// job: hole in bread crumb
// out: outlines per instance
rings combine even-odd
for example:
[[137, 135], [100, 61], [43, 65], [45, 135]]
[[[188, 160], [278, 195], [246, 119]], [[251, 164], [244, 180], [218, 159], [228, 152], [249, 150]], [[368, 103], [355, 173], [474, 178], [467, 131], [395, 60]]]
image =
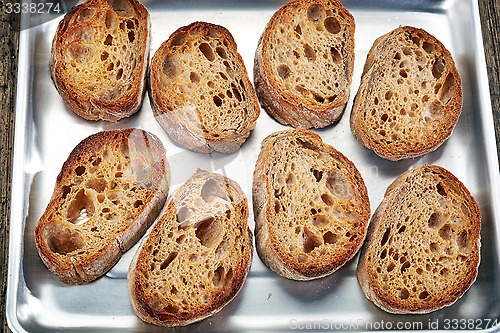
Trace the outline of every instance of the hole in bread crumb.
[[77, 176], [80, 176], [84, 174], [86, 170], [85, 166], [79, 166], [75, 168], [75, 172]]
[[395, 266], [394, 262], [390, 262], [387, 266], [387, 272], [392, 272], [390, 271], [394, 270]]
[[317, 183], [318, 182], [322, 179], [323, 172], [319, 170], [317, 170], [313, 168], [310, 169], [310, 170], [312, 173]]
[[141, 200], [136, 200], [133, 205], [135, 207], [133, 208], [138, 208], [143, 205], [143, 201]]
[[300, 25], [298, 24], [297, 24], [294, 29], [295, 32], [300, 35], [302, 34], [302, 30]]
[[162, 64], [162, 72], [164, 73], [167, 78], [173, 78], [178, 75], [177, 66], [177, 60], [172, 56], [166, 56]]
[[298, 145], [305, 149], [314, 150], [312, 151], [317, 151], [318, 149], [318, 147], [312, 143], [303, 139], [299, 138], [298, 138], [295, 140]]
[[128, 39], [130, 43], [133, 43], [135, 39], [135, 34], [133, 30], [130, 30], [128, 33]]
[[116, 79], [119, 80], [122, 78], [123, 73], [123, 69], [121, 68], [119, 68], [116, 74]]
[[410, 295], [408, 290], [405, 288], [404, 288], [400, 290], [399, 289], [398, 296], [400, 299], [404, 300], [408, 299]]
[[227, 54], [224, 48], [220, 47], [216, 47], [216, 52], [221, 58], [226, 59], [227, 59]]
[[105, 37], [104, 45], [109, 46], [111, 46], [112, 45], [113, 37], [112, 35], [108, 34], [106, 38]]
[[422, 45], [422, 47], [426, 52], [430, 54], [431, 53], [434, 51], [435, 47], [434, 45], [425, 41], [424, 41]]
[[316, 235], [307, 228], [304, 228], [300, 240], [303, 251], [306, 253], [312, 252], [313, 250], [321, 245], [322, 245], [322, 240]]
[[316, 59], [316, 54], [314, 50], [308, 43], [304, 44], [304, 54], [306, 58], [310, 61], [315, 61]]
[[325, 185], [334, 196], [339, 197], [343, 199], [348, 199], [352, 198], [353, 194], [353, 190], [347, 179], [343, 178], [339, 173], [333, 171], [328, 173], [328, 176]]
[[312, 224], [317, 227], [320, 228], [325, 226], [329, 224], [329, 220], [326, 216], [322, 215], [315, 215], [312, 219]]
[[387, 249], [384, 249], [384, 251], [383, 249], [379, 255], [380, 259], [385, 259], [387, 255]]
[[382, 237], [381, 242], [381, 246], [383, 246], [388, 242], [391, 231], [390, 227], [389, 229], [388, 227]]
[[71, 186], [63, 186], [61, 190], [62, 194], [62, 198], [63, 200], [66, 199], [67, 195], [71, 192]]
[[160, 268], [162, 270], [166, 269], [172, 262], [177, 256], [178, 254], [177, 252], [173, 252], [169, 254], [165, 260], [161, 263]]
[[404, 273], [410, 266], [410, 262], [408, 261], [406, 261], [402, 264], [401, 269], [401, 273]]
[[441, 268], [440, 274], [441, 276], [446, 277], [449, 275], [449, 269], [447, 268], [443, 268], [442, 270]]
[[335, 244], [338, 240], [338, 236], [334, 234], [330, 231], [328, 231], [323, 235], [323, 239], [325, 244]]
[[223, 200], [228, 201], [229, 200], [228, 195], [228, 193], [222, 188], [220, 183], [216, 180], [212, 179], [208, 179], [203, 185], [201, 191], [201, 196], [204, 201], [208, 203], [212, 202], [214, 199], [219, 198]]
[[340, 63], [342, 59], [342, 57], [340, 53], [335, 47], [331, 47], [330, 49], [330, 53], [332, 58], [332, 61], [336, 64]]
[[77, 231], [56, 223], [50, 223], [45, 227], [43, 236], [49, 248], [52, 252], [64, 255], [79, 249], [84, 246], [84, 239]]
[[445, 63], [443, 59], [436, 59], [433, 65], [432, 70], [432, 74], [436, 79], [440, 78], [445, 68]]
[[321, 195], [321, 198], [324, 203], [329, 206], [331, 206], [335, 203], [335, 199], [330, 195], [325, 193]]
[[402, 78], [407, 78], [408, 76], [407, 71], [403, 69], [401, 69], [399, 73]]
[[402, 226], [398, 229], [398, 233], [400, 234], [404, 232], [406, 230], [406, 226], [402, 225], [404, 226]]
[[388, 115], [389, 114], [385, 113], [381, 116], [381, 120], [384, 122], [386, 122], [388, 119]]
[[422, 291], [424, 292], [419, 293], [418, 297], [423, 300], [429, 297], [429, 293], [426, 291]]
[[436, 228], [440, 226], [444, 220], [444, 216], [439, 212], [435, 212], [431, 214], [428, 221], [428, 226], [432, 228]]
[[336, 34], [340, 32], [341, 28], [341, 26], [338, 20], [334, 17], [328, 17], [324, 20], [324, 24], [327, 31], [333, 34]]
[[275, 213], [278, 214], [281, 210], [281, 204], [279, 200], [275, 199], [275, 203], [274, 207], [275, 209]]
[[435, 242], [431, 242], [429, 246], [431, 253], [437, 253], [439, 250], [439, 244]]
[[240, 102], [242, 101], [242, 97], [240, 93], [239, 89], [237, 89], [237, 87], [232, 83], [231, 85], [233, 93], [233, 94], [239, 103]]
[[107, 0], [108, 3], [119, 16], [126, 17], [132, 16], [134, 13], [134, 11], [129, 3], [129, 1], [119, 0]]
[[458, 247], [460, 251], [468, 250], [469, 244], [469, 239], [468, 234], [466, 230], [462, 230], [464, 231], [461, 231], [456, 240], [457, 244]]
[[314, 22], [314, 23], [318, 23], [318, 22], [324, 14], [324, 10], [322, 6], [317, 4], [314, 4], [309, 7], [307, 11], [307, 16], [308, 20]]
[[211, 47], [208, 43], [201, 43], [199, 46], [199, 48], [202, 53], [205, 57], [205, 58], [211, 62], [215, 60], [215, 55], [212, 48]]
[[179, 312], [180, 310], [181, 309], [177, 306], [172, 304], [169, 304], [169, 305], [163, 308], [163, 309], [165, 312], [175, 314]]
[[187, 207], [183, 206], [184, 207], [179, 208], [176, 215], [176, 219], [178, 223], [183, 223], [188, 218], [189, 210]]
[[389, 91], [386, 92], [384, 97], [385, 97], [386, 100], [390, 100], [392, 98], [393, 94], [393, 92], [389, 90]]
[[74, 223], [81, 222], [82, 218], [87, 220], [93, 215], [94, 211], [94, 206], [91, 198], [87, 196], [84, 189], [81, 189], [76, 195], [68, 208], [67, 213], [67, 217], [70, 223]]
[[441, 238], [445, 240], [449, 240], [452, 236], [452, 233], [453, 231], [451, 226], [447, 224], [446, 223], [443, 227], [442, 226], [438, 232], [438, 233]]
[[213, 97], [213, 101], [216, 106], [219, 107], [221, 106], [223, 101], [222, 100], [219, 96], [218, 97], [217, 95]]
[[286, 79], [290, 76], [291, 72], [290, 68], [286, 65], [284, 64], [282, 64], [278, 66], [277, 70], [278, 74], [281, 78], [285, 80]]
[[440, 181], [436, 186], [437, 192], [442, 196], [446, 197], [447, 195], [447, 194], [442, 183]]
[[213, 285], [216, 287], [220, 286], [222, 281], [223, 281], [224, 275], [224, 268], [223, 266], [219, 266], [214, 272], [214, 274], [212, 280]]
[[100, 57], [102, 61], [106, 61], [104, 60], [108, 59], [109, 55], [109, 53], [105, 51], [103, 51]]
[[453, 73], [449, 73], [446, 78], [445, 82], [440, 90], [438, 95], [438, 99], [445, 104], [447, 104], [451, 99], [453, 95], [454, 77]]
[[196, 236], [204, 247], [214, 247], [219, 241], [222, 234], [222, 228], [220, 224], [214, 217], [210, 217], [198, 223], [195, 232]]

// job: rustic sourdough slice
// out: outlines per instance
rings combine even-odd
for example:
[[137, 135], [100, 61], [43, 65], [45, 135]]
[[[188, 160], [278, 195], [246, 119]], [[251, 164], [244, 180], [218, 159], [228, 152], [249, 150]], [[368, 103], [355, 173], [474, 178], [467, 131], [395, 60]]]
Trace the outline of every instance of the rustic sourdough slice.
[[372, 217], [365, 245], [363, 246], [358, 264], [357, 274], [360, 285], [367, 298], [384, 310], [393, 313], [427, 313], [452, 304], [464, 294], [476, 279], [480, 258], [480, 241], [481, 215], [477, 203], [462, 183], [452, 174], [442, 167], [426, 164], [414, 168], [404, 173], [389, 186], [381, 203]]
[[405, 26], [396, 29], [378, 38], [374, 43], [367, 57], [359, 89], [355, 98], [350, 120], [352, 133], [364, 145], [383, 158], [394, 160], [420, 156], [436, 149], [450, 136], [459, 118], [462, 106], [462, 89], [460, 77], [450, 53], [440, 41], [422, 29]]
[[136, 0], [88, 0], [69, 11], [59, 23], [52, 44], [50, 64], [51, 75], [57, 90], [68, 107], [78, 115], [88, 120], [100, 120], [115, 121], [131, 115], [139, 110], [145, 93], [145, 79], [149, 57], [150, 29], [150, 18], [147, 9]]
[[181, 326], [199, 321], [217, 312], [230, 302], [238, 293], [242, 287], [250, 268], [252, 253], [252, 234], [248, 227], [248, 202], [243, 192], [237, 183], [221, 175], [199, 170], [171, 196], [149, 234], [141, 244], [130, 266], [128, 278], [130, 298], [134, 310], [143, 321], [166, 327]]
[[149, 78], [151, 102], [155, 118], [175, 142], [197, 152], [210, 153], [214, 151], [229, 153], [236, 151], [245, 141], [254, 127], [260, 112], [260, 107], [243, 61], [237, 50], [237, 46], [230, 32], [224, 27], [204, 22], [195, 22], [176, 31], [159, 47], [152, 59]]
[[270, 19], [259, 41], [254, 60], [254, 80], [256, 92], [264, 109], [281, 124], [304, 128], [321, 128], [338, 121], [342, 116], [349, 98], [354, 62], [354, 42], [355, 22], [353, 17], [345, 7], [337, 0], [293, 0], [281, 7]]
[[369, 199], [363, 179], [353, 163], [337, 150], [322, 141], [319, 135], [304, 129], [297, 129], [273, 133], [262, 142], [262, 149], [256, 163], [253, 185], [253, 203], [256, 226], [255, 231], [257, 251], [265, 264], [280, 275], [293, 280], [310, 280], [331, 274], [352, 258], [360, 248], [366, 235], [370, 213]]
[[76, 146], [63, 165], [57, 179], [52, 196], [35, 229], [35, 241], [40, 256], [45, 265], [64, 282], [72, 284], [79, 284], [97, 279], [111, 269], [125, 251], [138, 241], [152, 223], [164, 204], [168, 193], [170, 173], [163, 146], [157, 137], [143, 130], [132, 129], [114, 130], [99, 132], [88, 137]]

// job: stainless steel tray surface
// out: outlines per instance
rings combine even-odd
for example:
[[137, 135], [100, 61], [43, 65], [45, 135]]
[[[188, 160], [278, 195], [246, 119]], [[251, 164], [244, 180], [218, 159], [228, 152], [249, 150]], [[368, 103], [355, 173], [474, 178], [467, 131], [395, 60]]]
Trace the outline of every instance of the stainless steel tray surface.
[[[297, 282], [281, 278], [267, 268], [255, 253], [248, 279], [238, 297], [213, 317], [175, 331], [224, 332], [306, 331], [454, 330], [493, 331], [500, 328], [500, 279], [499, 262], [500, 186], [496, 148], [477, 4], [475, 0], [379, 0], [343, 0], [344, 4], [354, 15], [356, 22], [356, 59], [350, 100], [343, 118], [338, 124], [316, 132], [355, 163], [366, 182], [373, 212], [382, 199], [386, 187], [401, 173], [413, 166], [425, 163], [441, 165], [455, 174], [468, 188], [478, 201], [483, 217], [482, 242], [482, 259], [477, 280], [468, 292], [453, 306], [425, 315], [392, 315], [384, 312], [365, 299], [358, 284], [355, 273], [357, 257], [329, 277], [309, 282]], [[92, 283], [80, 286], [72, 286], [62, 283], [45, 268], [38, 255], [34, 243], [33, 230], [50, 198], [57, 174], [72, 148], [85, 137], [100, 130], [131, 127], [140, 127], [157, 135], [165, 145], [172, 173], [171, 193], [199, 168], [224, 174], [237, 181], [251, 201], [252, 173], [262, 140], [270, 133], [288, 128], [278, 124], [263, 111], [251, 136], [238, 152], [228, 155], [215, 153], [208, 155], [191, 152], [174, 144], [155, 120], [147, 97], [140, 113], [116, 123], [84, 121], [67, 109], [51, 81], [48, 66], [52, 38], [61, 16], [53, 20], [21, 32], [18, 83], [9, 252], [9, 277], [7, 295], [7, 314], [11, 330], [22, 332], [83, 331], [153, 332], [167, 330], [143, 323], [135, 316], [128, 299], [126, 272], [136, 247], [132, 248], [106, 276]], [[442, 41], [453, 55], [462, 78], [464, 101], [462, 115], [451, 138], [436, 151], [420, 158], [396, 162], [384, 161], [353, 139], [349, 126], [349, 115], [367, 53], [375, 39], [400, 25], [411, 25], [425, 29]], [[152, 21], [151, 55], [173, 31], [194, 21], [201, 20], [223, 25], [232, 32], [251, 78], [257, 41], [271, 15], [284, 1], [247, 1], [209, 0], [161, 1], [147, 0], [143, 2], [150, 12]], [[254, 230], [252, 212], [248, 224]]]

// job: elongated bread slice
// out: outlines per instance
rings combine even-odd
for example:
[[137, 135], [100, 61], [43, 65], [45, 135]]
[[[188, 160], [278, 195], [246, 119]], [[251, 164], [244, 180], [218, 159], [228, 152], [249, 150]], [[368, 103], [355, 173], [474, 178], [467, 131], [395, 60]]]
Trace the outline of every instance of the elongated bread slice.
[[130, 266], [128, 278], [130, 298], [134, 310], [143, 321], [166, 327], [181, 326], [199, 321], [216, 313], [232, 300], [242, 288], [250, 267], [252, 254], [252, 235], [248, 225], [248, 202], [243, 192], [237, 183], [221, 175], [199, 170], [180, 187], [169, 199], [153, 228], [137, 252]]
[[68, 107], [78, 115], [88, 120], [98, 120], [117, 121], [122, 118], [128, 117], [140, 109], [145, 91], [145, 80], [149, 57], [150, 29], [150, 18], [147, 9], [136, 0], [88, 0], [71, 9], [60, 22], [53, 39], [50, 63], [51, 76], [57, 90]]
[[76, 146], [63, 165], [57, 178], [53, 194], [35, 229], [35, 240], [39, 255], [46, 266], [65, 283], [79, 284], [97, 279], [114, 266], [124, 252], [137, 242], [154, 220], [166, 200], [169, 188], [170, 171], [163, 146], [157, 137], [143, 130], [130, 128], [123, 130], [114, 130], [99, 132], [88, 137]]
[[259, 41], [254, 60], [254, 78], [255, 88], [261, 104], [270, 115], [283, 125], [290, 125], [297, 128], [321, 128], [338, 121], [342, 116], [349, 98], [354, 64], [354, 42], [355, 22], [353, 17], [345, 7], [337, 0], [293, 0], [280, 8], [270, 19]]
[[256, 163], [253, 185], [253, 203], [256, 226], [255, 231], [257, 251], [265, 264], [280, 275], [293, 280], [309, 280], [329, 275], [346, 263], [358, 252], [366, 236], [370, 214], [370, 205], [366, 187], [360, 174], [352, 162], [339, 152], [329, 145], [324, 143], [318, 135], [305, 129], [298, 129], [278, 132], [271, 135], [263, 141], [261, 151]]
[[440, 41], [422, 29], [405, 26], [396, 29], [378, 38], [374, 43], [367, 57], [359, 89], [355, 98], [350, 120], [352, 133], [364, 145], [383, 158], [394, 160], [420, 156], [436, 149], [450, 136], [459, 118], [462, 107], [462, 89], [461, 80], [451, 54]]
[[372, 217], [366, 242], [361, 251], [357, 272], [358, 279], [362, 289], [368, 299], [387, 312], [396, 313], [427, 313], [452, 304], [464, 294], [476, 279], [480, 260], [480, 243], [481, 213], [475, 200], [462, 183], [452, 174], [442, 167], [426, 164], [414, 168], [402, 174], [388, 187], [383, 200]]
[[160, 46], [153, 56], [150, 71], [150, 96], [154, 114], [156, 119], [174, 141], [181, 145], [197, 152], [208, 153], [215, 151], [229, 153], [236, 151], [245, 141], [254, 127], [260, 112], [260, 107], [254, 90], [241, 57], [238, 52], [236, 43], [229, 31], [221, 26], [204, 22], [195, 22], [176, 31]]

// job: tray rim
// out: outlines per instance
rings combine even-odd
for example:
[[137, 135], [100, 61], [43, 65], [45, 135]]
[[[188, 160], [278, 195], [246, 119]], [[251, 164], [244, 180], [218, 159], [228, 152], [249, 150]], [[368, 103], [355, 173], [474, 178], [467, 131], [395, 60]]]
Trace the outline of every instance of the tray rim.
[[[25, 29], [30, 19], [29, 13], [21, 13], [21, 29], [19, 39], [19, 49], [17, 82], [26, 82], [26, 84], [18, 84], [16, 90], [15, 116], [14, 127], [14, 145], [12, 163], [12, 185], [10, 221], [9, 227], [8, 272], [6, 296], [6, 315], [8, 327], [16, 332], [28, 332], [22, 326], [16, 313], [18, 304], [18, 292], [21, 282], [24, 282], [24, 273], [22, 268], [23, 248], [14, 245], [23, 239], [28, 208], [24, 201], [30, 184], [29, 174], [25, 173], [27, 145], [28, 138], [34, 135], [27, 125], [27, 117], [30, 111], [26, 96], [32, 81], [31, 62], [33, 51], [33, 45], [34, 35], [31, 28]], [[482, 140], [485, 145], [486, 168], [489, 172], [488, 176], [491, 181], [489, 191], [491, 195], [492, 209], [492, 217], [496, 243], [494, 245], [498, 250], [500, 241], [500, 178], [498, 156], [499, 148], [496, 143], [494, 122], [491, 101], [491, 95], [488, 78], [480, 20], [478, 2], [474, 0], [465, 0], [472, 7], [471, 16], [474, 30], [475, 58], [474, 68], [476, 72], [479, 97], [481, 108], [480, 115], [482, 122]], [[499, 324], [483, 331], [500, 331], [500, 321]], [[20, 221], [22, 227], [17, 225], [12, 221]], [[500, 255], [497, 263], [500, 267]], [[22, 168], [22, 172], [18, 171]]]

